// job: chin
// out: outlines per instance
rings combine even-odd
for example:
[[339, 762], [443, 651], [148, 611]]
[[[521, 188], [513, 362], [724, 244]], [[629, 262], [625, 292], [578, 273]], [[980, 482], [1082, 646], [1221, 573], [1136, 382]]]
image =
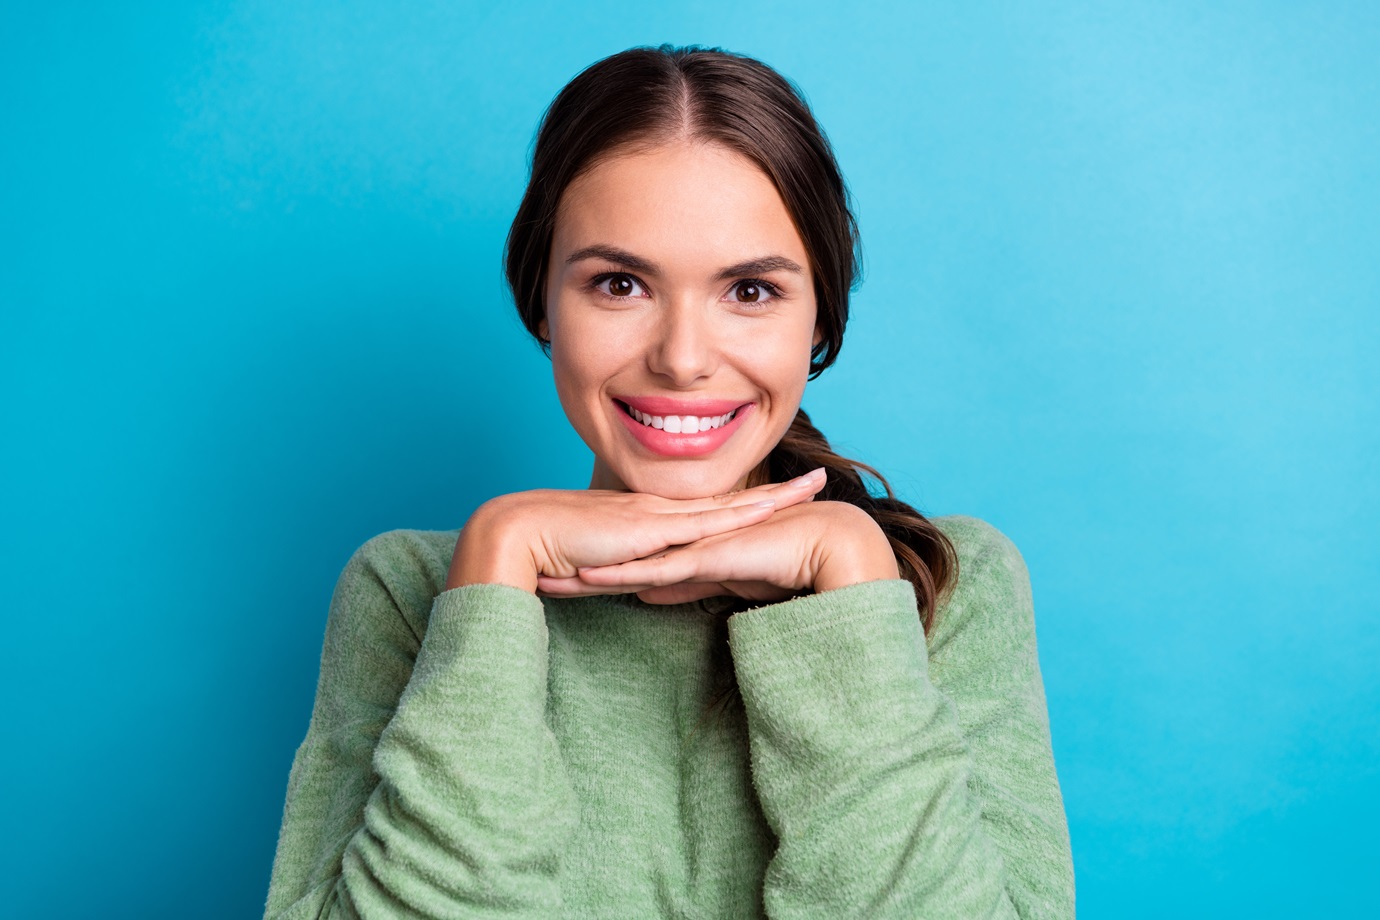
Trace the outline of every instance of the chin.
[[689, 465], [676, 464], [682, 469], [666, 468], [659, 469], [632, 469], [622, 478], [630, 490], [672, 499], [695, 499], [711, 497], [734, 491], [747, 475], [747, 472], [700, 463]]

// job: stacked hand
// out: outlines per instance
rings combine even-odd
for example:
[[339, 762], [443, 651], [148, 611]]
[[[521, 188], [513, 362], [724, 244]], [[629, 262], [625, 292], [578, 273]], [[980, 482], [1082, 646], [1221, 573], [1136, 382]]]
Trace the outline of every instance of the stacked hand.
[[466, 524], [457, 543], [446, 588], [478, 583], [501, 583], [548, 596], [635, 593], [649, 603], [681, 603], [724, 594], [765, 601], [781, 600], [806, 591], [823, 591], [865, 581], [899, 577], [894, 557], [886, 537], [870, 516], [851, 504], [813, 500], [826, 481], [823, 469], [790, 482], [766, 485], [712, 498], [680, 500], [639, 493], [590, 490], [538, 490], [502, 496], [482, 505]]

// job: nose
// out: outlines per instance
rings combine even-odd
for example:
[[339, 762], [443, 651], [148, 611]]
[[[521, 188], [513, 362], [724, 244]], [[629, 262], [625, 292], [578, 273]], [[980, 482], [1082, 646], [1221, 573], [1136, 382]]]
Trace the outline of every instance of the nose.
[[702, 304], [679, 300], [670, 304], [659, 316], [657, 329], [647, 353], [648, 368], [653, 373], [665, 379], [669, 385], [680, 388], [688, 387], [713, 374], [718, 365], [719, 351], [710, 320]]

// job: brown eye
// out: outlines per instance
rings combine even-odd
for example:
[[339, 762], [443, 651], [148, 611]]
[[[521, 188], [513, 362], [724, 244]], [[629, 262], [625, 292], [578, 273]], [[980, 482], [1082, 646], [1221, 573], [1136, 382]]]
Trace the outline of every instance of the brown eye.
[[744, 281], [737, 285], [738, 298], [740, 302], [756, 302], [760, 297], [762, 292], [760, 286], [754, 282]]
[[632, 275], [622, 272], [609, 272], [600, 274], [593, 279], [592, 289], [617, 302], [627, 302], [634, 298], [646, 296], [646, 292], [641, 283]]

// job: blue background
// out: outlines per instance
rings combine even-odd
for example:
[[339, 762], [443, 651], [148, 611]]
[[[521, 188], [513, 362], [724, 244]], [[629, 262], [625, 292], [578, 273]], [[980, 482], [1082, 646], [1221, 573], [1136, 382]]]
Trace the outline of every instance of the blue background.
[[1380, 695], [1377, 354], [1380, 349], [1380, 8], [1371, 3], [874, 3], [845, 16], [836, 3], [735, 0], [664, 9], [615, 3], [197, 2], [158, 4], [6, 4], [0, 23], [0, 379], [3, 404], [4, 699], [9, 703], [2, 903], [13, 917], [250, 917], [261, 913], [291, 757], [307, 726], [329, 593], [348, 554], [369, 536], [396, 527], [452, 529], [485, 497], [532, 486], [584, 486], [589, 458], [559, 412], [546, 361], [521, 332], [501, 282], [500, 253], [540, 111], [568, 79], [597, 58], [635, 44], [700, 42], [752, 53], [801, 83], [833, 141], [856, 198], [869, 269], [839, 365], [810, 386], [805, 404], [842, 451], [877, 464], [928, 514], [975, 513], [1021, 546], [1032, 572], [1054, 743], [1071, 828], [1082, 917], [1353, 916], [1374, 906], [1361, 880], [1380, 815]]

